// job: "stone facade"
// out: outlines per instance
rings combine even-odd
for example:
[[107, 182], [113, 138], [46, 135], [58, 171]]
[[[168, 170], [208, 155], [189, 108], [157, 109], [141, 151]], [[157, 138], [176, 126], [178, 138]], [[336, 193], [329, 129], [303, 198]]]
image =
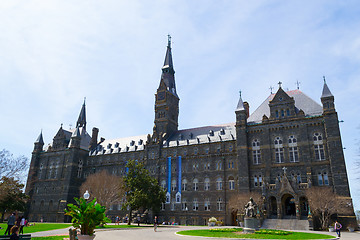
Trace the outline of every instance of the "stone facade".
[[[249, 104], [240, 97], [235, 113], [235, 123], [178, 130], [179, 98], [176, 91], [174, 71], [169, 40], [160, 82], [155, 97], [155, 117], [153, 132], [147, 135], [110, 140], [98, 139], [98, 129], [94, 127], [91, 137], [86, 131], [85, 102], [82, 108], [76, 127], [70, 130], [66, 130], [60, 127], [51, 144], [44, 146], [42, 132], [35, 143], [26, 190], [30, 197], [28, 216], [31, 221], [39, 221], [60, 222], [67, 221], [63, 210], [67, 203], [73, 202], [73, 198], [80, 196], [79, 187], [90, 174], [106, 169], [112, 174], [122, 176], [127, 173], [125, 166], [128, 160], [133, 159], [143, 161], [150, 172], [167, 191], [167, 200], [162, 206], [160, 220], [185, 224], [204, 225], [212, 215], [229, 225], [234, 223], [235, 216], [228, 204], [230, 199], [240, 193], [260, 192], [266, 200], [267, 217], [280, 218], [306, 218], [309, 212], [305, 190], [313, 186], [332, 186], [335, 192], [345, 198], [352, 204], [338, 122], [334, 104], [334, 98], [325, 82], [321, 99], [322, 105], [315, 102], [299, 90], [285, 92], [279, 82], [279, 88], [276, 94], [271, 94], [256, 111], [249, 115]], [[121, 202], [108, 210], [111, 216], [127, 214], [120, 210]]]

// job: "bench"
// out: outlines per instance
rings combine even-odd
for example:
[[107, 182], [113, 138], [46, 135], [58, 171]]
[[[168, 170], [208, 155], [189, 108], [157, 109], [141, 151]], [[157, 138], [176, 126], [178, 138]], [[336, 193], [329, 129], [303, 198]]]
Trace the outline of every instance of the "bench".
[[[31, 234], [20, 234], [19, 236], [19, 240], [31, 240]], [[0, 240], [10, 240], [10, 235], [0, 235]]]

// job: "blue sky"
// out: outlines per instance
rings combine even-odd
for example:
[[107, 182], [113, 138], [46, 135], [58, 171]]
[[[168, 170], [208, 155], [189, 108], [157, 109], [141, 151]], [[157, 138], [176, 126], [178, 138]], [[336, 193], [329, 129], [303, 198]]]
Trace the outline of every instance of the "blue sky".
[[84, 98], [86, 96], [88, 128], [99, 127], [101, 136], [108, 139], [146, 134], [152, 132], [154, 113], [154, 94], [158, 86], [167, 43], [167, 34], [171, 33], [177, 88], [180, 99], [179, 129], [216, 124], [235, 122], [234, 110], [238, 100], [238, 91], [242, 90], [243, 99], [249, 102], [252, 113], [270, 93], [269, 86], [277, 87], [277, 82], [283, 82], [283, 89], [296, 89], [295, 81], [301, 82], [300, 89], [319, 103], [323, 84], [322, 76], [325, 75], [330, 89], [335, 97], [335, 102], [341, 124], [342, 137], [352, 195], [356, 209], [360, 209], [359, 172], [354, 166], [359, 159], [360, 64], [360, 6], [357, 1], [207, 1], [80, 1], [57, 0], [19, 1], [0, 1], [0, 106], [2, 110], [0, 121], [1, 130], [0, 148], [6, 148], [16, 155], [31, 156], [34, 141], [42, 128], [45, 142], [50, 143], [62, 122], [65, 128], [75, 125]]

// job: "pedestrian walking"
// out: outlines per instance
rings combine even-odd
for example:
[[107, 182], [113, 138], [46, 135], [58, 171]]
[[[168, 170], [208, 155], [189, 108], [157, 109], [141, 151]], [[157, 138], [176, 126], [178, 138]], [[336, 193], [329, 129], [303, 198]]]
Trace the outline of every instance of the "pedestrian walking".
[[341, 234], [340, 233], [342, 226], [336, 219], [336, 221], [334, 227], [338, 237], [339, 239]]
[[154, 230], [156, 233], [157, 229], [158, 221], [157, 216], [155, 216], [154, 221]]
[[22, 216], [20, 222], [20, 229], [19, 233], [22, 234], [23, 234], [23, 229], [26, 223], [25, 218], [26, 217]]
[[19, 227], [17, 226], [13, 226], [11, 230], [11, 233], [10, 240], [19, 240]]
[[15, 213], [11, 213], [13, 214], [8, 218], [7, 226], [8, 225], [6, 230], [4, 234], [5, 236], [8, 232], [8, 235], [12, 234], [10, 232], [11, 228], [15, 225], [16, 218], [15, 217]]
[[139, 227], [140, 225], [140, 216], [138, 214], [137, 219], [137, 223]]

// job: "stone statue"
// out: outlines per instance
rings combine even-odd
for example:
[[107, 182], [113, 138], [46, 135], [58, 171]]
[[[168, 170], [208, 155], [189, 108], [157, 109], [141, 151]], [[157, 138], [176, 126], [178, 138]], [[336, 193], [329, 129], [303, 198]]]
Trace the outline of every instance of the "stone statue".
[[245, 205], [245, 215], [248, 217], [256, 217], [256, 211], [257, 205], [254, 201], [252, 197], [250, 197], [250, 201]]

